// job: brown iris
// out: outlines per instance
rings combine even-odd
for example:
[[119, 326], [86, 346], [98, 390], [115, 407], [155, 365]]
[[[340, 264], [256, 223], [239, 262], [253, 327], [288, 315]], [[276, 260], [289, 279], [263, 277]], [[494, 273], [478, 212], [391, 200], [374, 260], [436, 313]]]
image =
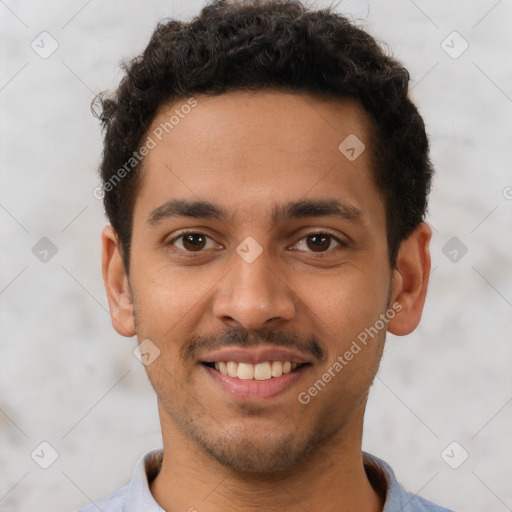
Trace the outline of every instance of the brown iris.
[[206, 242], [204, 235], [198, 234], [188, 234], [183, 236], [183, 245], [186, 250], [197, 251], [203, 249]]
[[330, 235], [320, 234], [315, 234], [307, 236], [307, 244], [309, 248], [315, 252], [320, 252], [320, 251], [328, 249], [330, 245], [331, 239]]

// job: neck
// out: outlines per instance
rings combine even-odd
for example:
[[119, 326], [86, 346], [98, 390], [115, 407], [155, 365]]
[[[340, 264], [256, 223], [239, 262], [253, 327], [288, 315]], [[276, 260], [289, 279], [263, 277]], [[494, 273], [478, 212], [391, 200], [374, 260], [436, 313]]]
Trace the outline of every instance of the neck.
[[361, 448], [362, 414], [359, 420], [361, 428], [350, 429], [356, 435], [347, 435], [347, 428], [342, 427], [329, 444], [293, 468], [270, 473], [243, 472], [224, 466], [183, 435], [173, 424], [162, 425], [164, 444], [164, 456], [161, 469], [150, 488], [155, 500], [168, 512], [188, 511], [215, 512], [230, 510], [249, 512], [264, 510], [284, 512], [302, 512], [306, 510], [380, 512], [383, 506], [384, 498], [375, 491], [368, 479], [363, 465]]

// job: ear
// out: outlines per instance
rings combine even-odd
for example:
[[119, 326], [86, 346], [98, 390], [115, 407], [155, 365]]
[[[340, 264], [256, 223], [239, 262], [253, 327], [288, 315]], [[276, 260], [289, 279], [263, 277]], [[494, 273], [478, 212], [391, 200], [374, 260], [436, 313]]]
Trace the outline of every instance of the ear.
[[135, 326], [133, 305], [131, 292], [123, 261], [121, 256], [119, 243], [117, 235], [112, 226], [109, 225], [104, 228], [102, 235], [102, 274], [109, 304], [111, 318], [114, 329], [123, 336], [130, 337], [136, 335]]
[[388, 324], [388, 331], [396, 335], [405, 335], [411, 333], [419, 324], [424, 305], [431, 266], [431, 261], [429, 247], [432, 231], [429, 225], [421, 222], [415, 229], [408, 238], [402, 241], [398, 252], [396, 266], [393, 272], [393, 279], [391, 304], [398, 303], [403, 307]]

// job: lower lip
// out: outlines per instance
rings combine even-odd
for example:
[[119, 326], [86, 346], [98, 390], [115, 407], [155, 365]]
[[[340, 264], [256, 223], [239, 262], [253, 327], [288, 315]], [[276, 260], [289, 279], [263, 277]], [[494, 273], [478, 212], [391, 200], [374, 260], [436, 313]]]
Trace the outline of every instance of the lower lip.
[[201, 364], [202, 368], [214, 381], [222, 389], [237, 398], [245, 400], [251, 400], [266, 399], [274, 397], [282, 393], [291, 388], [296, 381], [301, 378], [302, 374], [306, 371], [310, 365], [304, 365], [289, 373], [271, 379], [259, 381], [254, 379], [250, 380], [245, 380], [226, 376], [214, 369]]

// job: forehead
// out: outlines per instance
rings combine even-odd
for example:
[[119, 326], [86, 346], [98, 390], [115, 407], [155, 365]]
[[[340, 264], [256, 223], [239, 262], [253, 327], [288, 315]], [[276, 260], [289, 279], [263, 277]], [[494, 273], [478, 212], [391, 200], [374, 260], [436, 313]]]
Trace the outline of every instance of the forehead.
[[352, 135], [367, 142], [370, 123], [365, 110], [352, 99], [337, 99], [298, 93], [288, 93], [271, 90], [235, 91], [214, 96], [199, 95], [160, 107], [148, 132], [158, 143], [162, 142], [170, 149], [177, 148], [183, 144], [194, 145], [196, 151], [193, 156], [197, 158], [207, 153], [211, 161], [213, 148], [217, 154], [224, 156], [227, 148], [235, 158], [247, 148], [259, 147], [261, 156], [268, 157], [272, 149], [280, 145], [282, 151], [288, 150], [298, 155], [315, 157], [319, 163], [324, 162], [323, 155], [328, 156], [333, 152], [338, 156], [338, 146], [345, 138]]
[[340, 198], [345, 203], [364, 210], [365, 204], [381, 201], [371, 176], [370, 123], [364, 109], [354, 101], [272, 91], [236, 92], [213, 96], [197, 95], [165, 106], [160, 109], [146, 135], [152, 140], [152, 148], [143, 160], [143, 178], [136, 202], [136, 213], [141, 205], [148, 208], [172, 199], [207, 199], [236, 209], [247, 217], [273, 216], [264, 206], [306, 197], [308, 194]]

